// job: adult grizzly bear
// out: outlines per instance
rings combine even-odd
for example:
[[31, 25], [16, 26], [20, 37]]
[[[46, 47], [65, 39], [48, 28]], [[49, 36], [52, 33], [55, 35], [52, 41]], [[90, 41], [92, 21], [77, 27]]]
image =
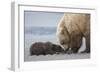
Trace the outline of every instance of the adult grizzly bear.
[[65, 51], [69, 51], [70, 49], [70, 52], [75, 53], [77, 53], [82, 43], [82, 38], [85, 37], [86, 41], [86, 49], [82, 52], [86, 52], [89, 53], [90, 51], [90, 14], [76, 13], [64, 13], [64, 14], [58, 25], [57, 29], [57, 33], [58, 41], [59, 41], [61, 46], [62, 46]]

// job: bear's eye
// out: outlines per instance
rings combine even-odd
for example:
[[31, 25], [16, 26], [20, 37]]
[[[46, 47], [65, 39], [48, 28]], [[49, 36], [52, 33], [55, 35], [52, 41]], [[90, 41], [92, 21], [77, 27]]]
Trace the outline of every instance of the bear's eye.
[[64, 45], [66, 43], [63, 41], [61, 41], [60, 44]]

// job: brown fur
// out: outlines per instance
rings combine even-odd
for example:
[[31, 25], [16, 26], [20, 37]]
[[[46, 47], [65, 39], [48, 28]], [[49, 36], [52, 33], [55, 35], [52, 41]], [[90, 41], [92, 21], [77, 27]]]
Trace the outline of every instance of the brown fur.
[[46, 43], [40, 42], [35, 42], [37, 43], [33, 43], [30, 48], [30, 55], [45, 55], [50, 54], [50, 55], [62, 53], [64, 52], [62, 48], [58, 45], [54, 44], [50, 42], [44, 42]]
[[64, 13], [64, 15], [60, 21], [58, 25], [57, 32], [57, 36], [60, 43], [64, 50], [68, 50], [70, 47], [71, 49], [74, 53], [78, 52], [79, 47], [80, 48], [82, 41], [82, 37], [85, 37], [86, 41], [86, 48], [85, 52], [90, 52], [90, 15], [89, 14], [85, 14], [73, 13]]

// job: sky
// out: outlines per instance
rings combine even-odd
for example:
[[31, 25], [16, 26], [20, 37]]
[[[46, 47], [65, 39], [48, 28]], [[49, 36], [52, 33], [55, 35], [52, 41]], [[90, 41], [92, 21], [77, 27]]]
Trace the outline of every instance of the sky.
[[31, 27], [38, 26], [42, 26], [46, 27], [44, 26], [48, 27], [46, 26], [52, 27], [53, 25], [53, 27], [58, 25], [56, 24], [58, 24], [60, 20], [63, 15], [63, 13], [57, 12], [45, 12], [31, 11], [24, 11], [24, 17], [25, 15], [24, 20], [25, 20], [24, 23], [25, 23], [25, 27]]

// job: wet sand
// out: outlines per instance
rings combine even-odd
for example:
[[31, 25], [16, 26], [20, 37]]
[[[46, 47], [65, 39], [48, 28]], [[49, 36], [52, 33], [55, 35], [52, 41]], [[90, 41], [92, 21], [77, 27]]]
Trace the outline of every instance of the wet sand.
[[31, 57], [28, 50], [25, 50], [26, 54], [25, 52], [24, 60], [25, 62], [34, 61], [42, 61], [55, 60], [66, 60], [79, 59], [89, 59], [90, 57], [90, 53], [83, 53], [85, 54], [80, 53], [74, 54], [60, 54], [46, 55], [38, 55], [40, 56], [32, 55]]

